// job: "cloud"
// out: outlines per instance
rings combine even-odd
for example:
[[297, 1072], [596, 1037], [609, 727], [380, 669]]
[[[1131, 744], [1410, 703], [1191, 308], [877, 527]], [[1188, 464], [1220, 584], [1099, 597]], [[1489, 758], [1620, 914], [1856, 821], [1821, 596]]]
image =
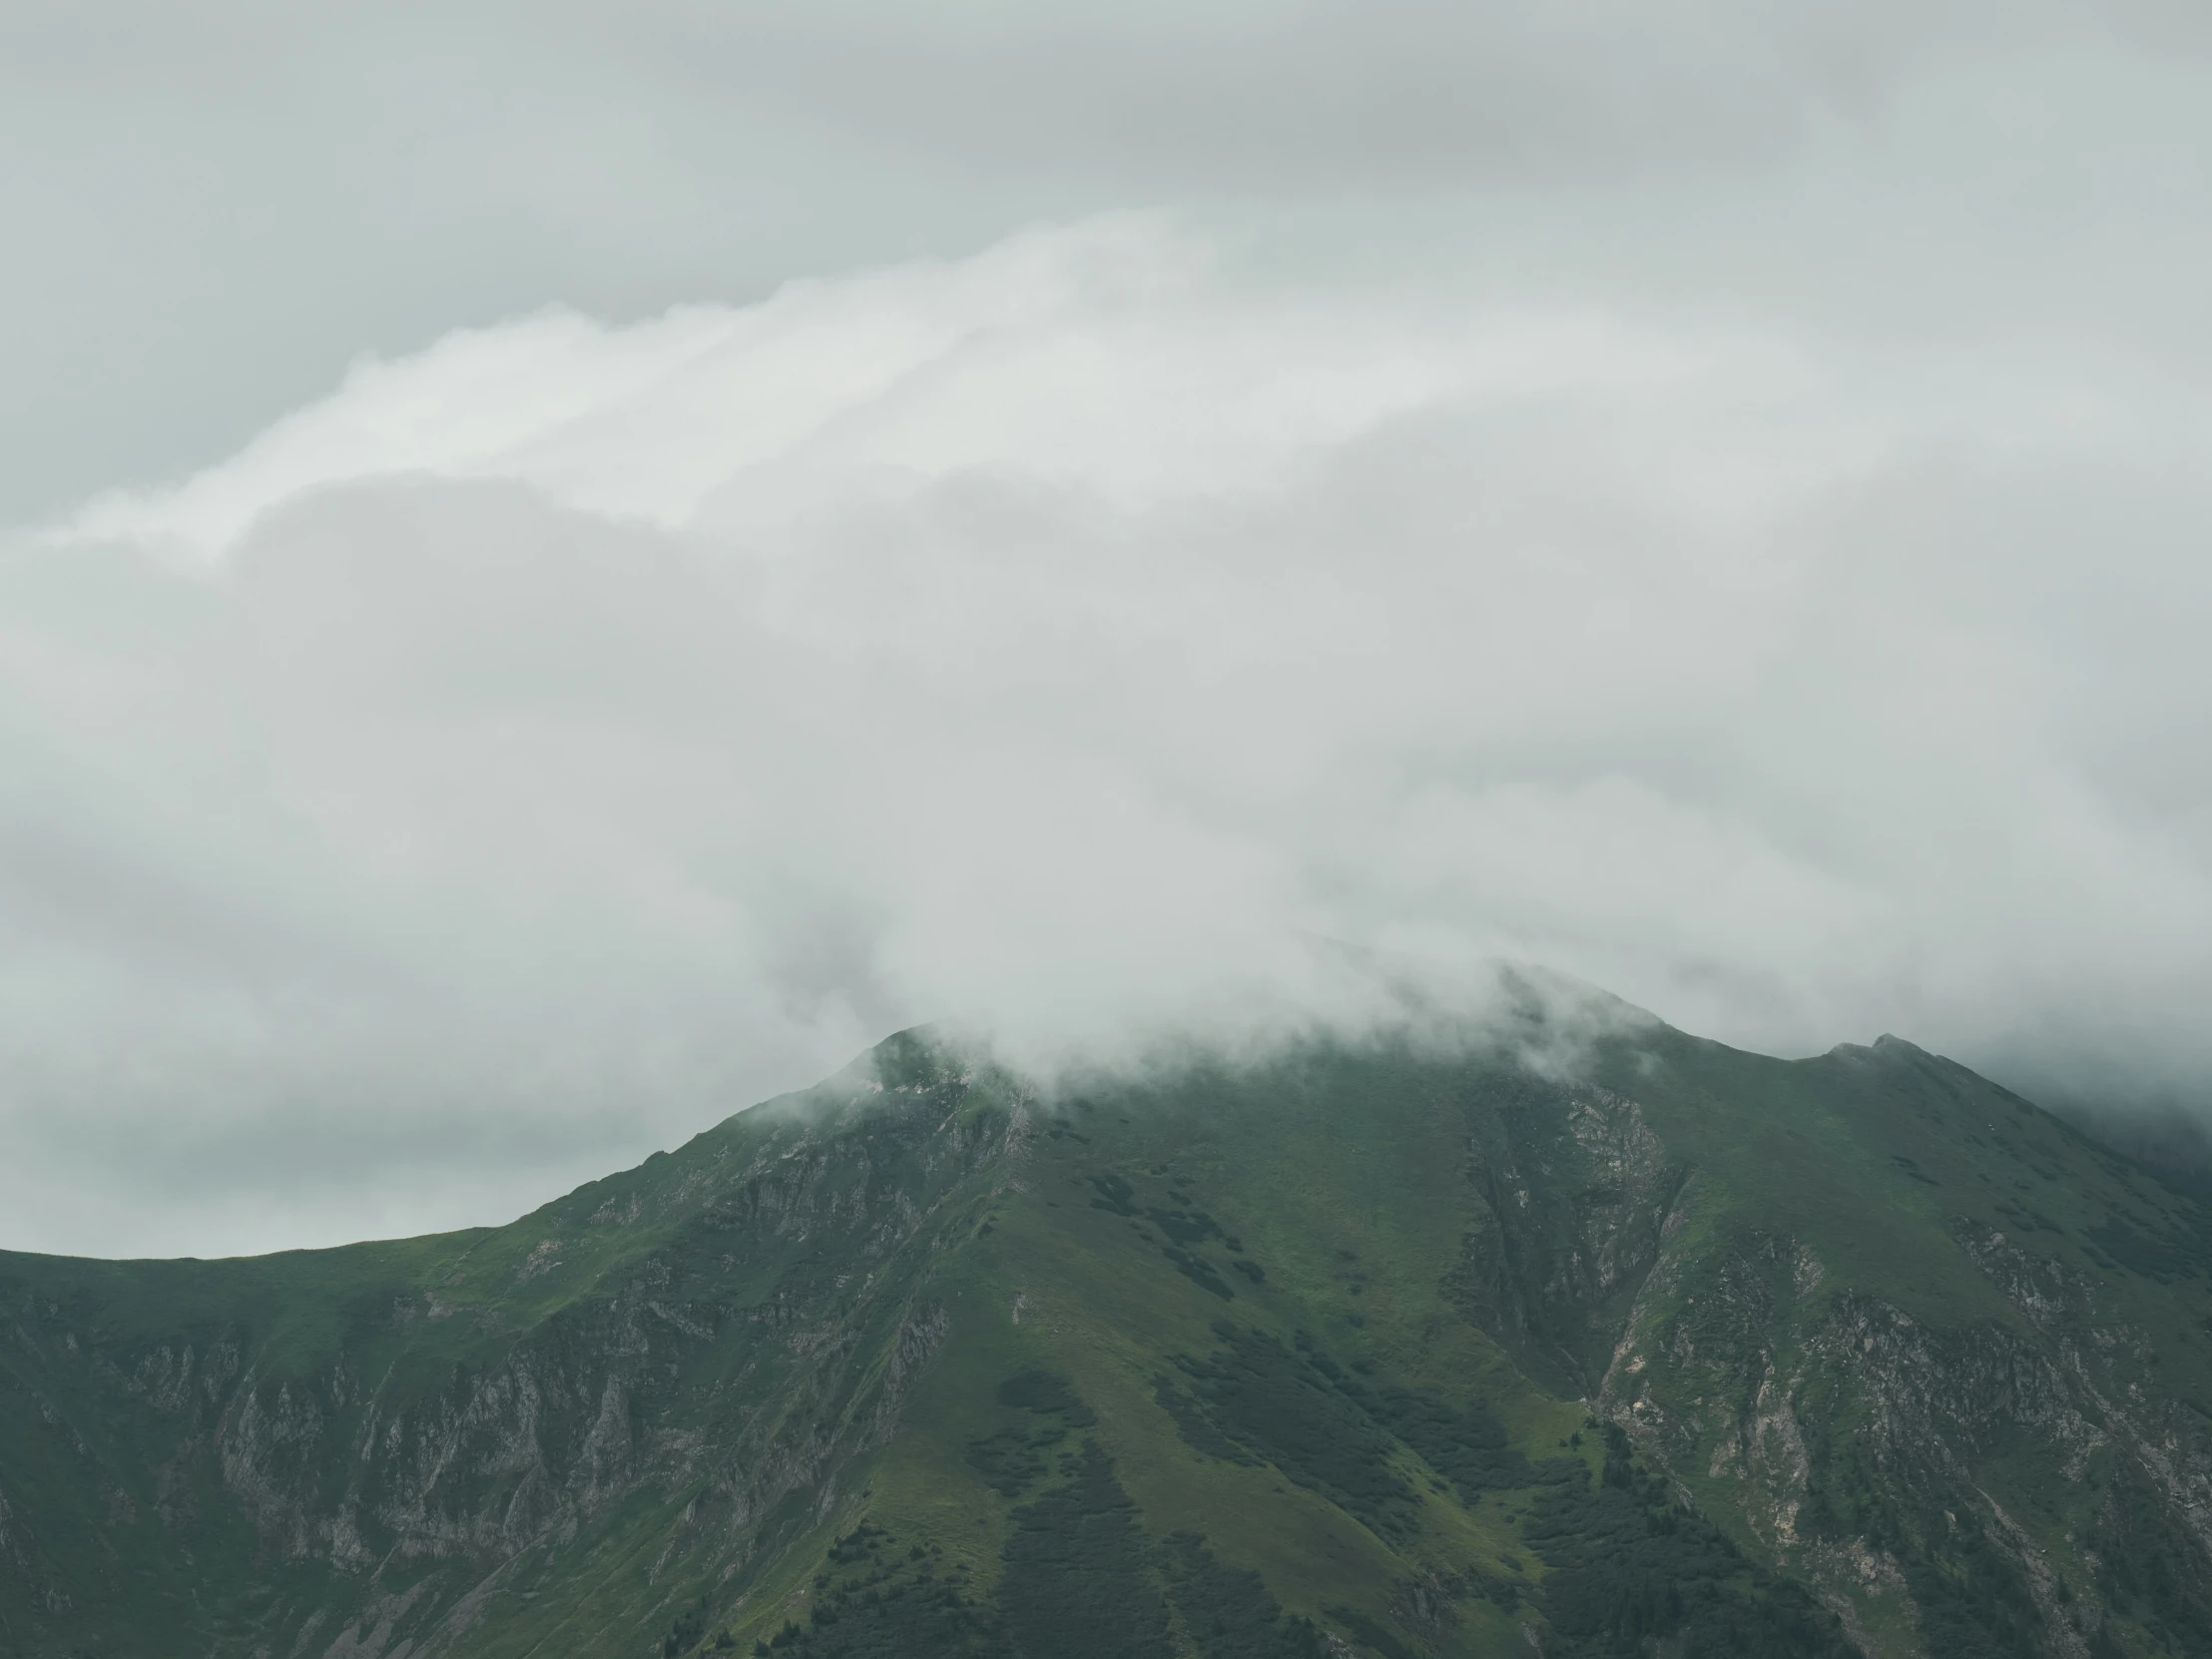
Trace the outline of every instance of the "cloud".
[[[981, 7], [927, 15], [870, 0], [804, 8], [727, 8], [675, 0], [652, 8], [648, 27], [603, 31], [603, 48], [676, 86], [708, 86], [793, 111], [821, 127], [878, 136], [903, 148], [950, 153], [970, 168], [1082, 169], [1145, 189], [1166, 173], [1241, 189], [1297, 194], [1346, 188], [1397, 191], [1532, 172], [1562, 176], [1683, 161], [1759, 163], [1807, 138], [1822, 120], [1867, 121], [1913, 78], [1994, 55], [2146, 44], [2183, 51], [2206, 38], [2189, 11], [2154, 0], [1923, 0], [1915, 5], [1796, 0], [1582, 0], [1545, 9], [1421, 0], [1263, 6], [1232, 0], [1177, 5]], [[569, 26], [591, 28], [580, 8]]]
[[2212, 766], [2201, 754], [2207, 398], [2201, 378], [2117, 341], [2013, 334], [1878, 343], [1781, 313], [1689, 318], [1671, 304], [1283, 276], [1173, 220], [1138, 214], [1026, 232], [969, 259], [905, 264], [616, 326], [557, 309], [355, 365], [336, 389], [175, 486], [106, 495], [6, 548], [0, 571], [0, 1201], [9, 1245], [100, 1252], [244, 1249], [492, 1219], [835, 1064], [894, 1025], [959, 1015], [1030, 1056], [1374, 1012], [1373, 984], [1310, 938], [1344, 941], [1442, 997], [1465, 996], [1498, 952], [1584, 975], [1691, 1028], [1787, 1052], [1893, 1029], [2035, 1085], [2186, 1093], [2212, 1064], [2195, 1010], [2212, 986]]
[[1449, 263], [1551, 284], [1604, 275], [1702, 299], [1759, 287], [1810, 304], [1922, 310], [1938, 294], [1967, 322], [2077, 284], [2084, 265], [2134, 311], [2201, 336], [2202, 186], [2186, 159], [2205, 145], [2204, 8], [2178, 0], [1701, 0], [1438, 4], [1436, 0], [911, 5], [645, 0], [618, 9], [563, 0], [276, 6], [265, 0], [17, 0], [0, 13], [0, 191], [10, 256], [0, 269], [0, 517], [44, 516], [118, 481], [164, 478], [209, 464], [326, 387], [355, 352], [407, 355], [450, 328], [562, 303], [629, 320], [699, 297], [757, 298], [790, 278], [973, 250], [1032, 218], [1068, 222], [1126, 206], [1171, 205], [1275, 243], [1286, 265]]

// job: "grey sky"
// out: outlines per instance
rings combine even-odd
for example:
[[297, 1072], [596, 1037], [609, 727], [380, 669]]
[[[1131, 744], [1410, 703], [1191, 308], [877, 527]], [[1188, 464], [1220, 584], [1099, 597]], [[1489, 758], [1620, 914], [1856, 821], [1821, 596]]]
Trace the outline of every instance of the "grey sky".
[[493, 1219], [836, 1062], [895, 1022], [964, 1012], [1035, 1053], [1360, 1002], [1288, 941], [1304, 929], [1379, 947], [1448, 987], [1492, 949], [1536, 955], [1732, 1040], [1791, 1050], [1896, 1028], [2036, 1087], [2195, 1101], [2212, 1067], [2196, 1013], [2212, 981], [2212, 779], [2204, 753], [2212, 69], [2193, 7], [1692, 3], [1507, 6], [62, 6], [0, 12], [0, 1246], [222, 1251]]
[[[646, 0], [637, 6], [95, 4], [18, 0], [0, 13], [0, 182], [12, 253], [0, 275], [0, 368], [8, 385], [0, 511], [35, 512], [111, 483], [212, 461], [279, 411], [322, 390], [356, 352], [400, 350], [555, 299], [620, 318], [691, 298], [755, 298], [783, 279], [919, 254], [968, 252], [1027, 219], [1178, 202], [1242, 219], [1328, 249], [1379, 242], [1378, 260], [1489, 241], [1501, 216], [1517, 257], [1661, 268], [1701, 280], [1711, 244], [1734, 245], [1768, 215], [1818, 244], [1861, 226], [1829, 215], [1830, 193], [1872, 192], [1872, 218], [1917, 237], [1959, 230], [1954, 194], [1979, 188], [2051, 201], [1981, 200], [1973, 218], [2044, 258], [2056, 214], [2089, 215], [2096, 244], [2118, 236], [2129, 283], [2154, 282], [2139, 246], [2163, 240], [2151, 220], [2197, 204], [2201, 123], [2159, 130], [2194, 100], [2199, 9], [2178, 5], [1814, 5], [1745, 0], [1529, 8], [1439, 5], [733, 5]], [[1821, 248], [1828, 290], [1884, 286], [1850, 248]], [[1532, 210], [1528, 191], [1595, 199]]]

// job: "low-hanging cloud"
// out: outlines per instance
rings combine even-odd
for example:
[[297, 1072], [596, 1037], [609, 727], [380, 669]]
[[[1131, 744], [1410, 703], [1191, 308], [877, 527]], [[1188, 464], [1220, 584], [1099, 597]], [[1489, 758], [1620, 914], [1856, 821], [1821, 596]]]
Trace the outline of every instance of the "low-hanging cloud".
[[1447, 996], [1499, 954], [1582, 974], [1691, 1028], [1786, 1052], [1896, 1029], [2039, 1087], [2186, 1095], [2212, 1066], [2197, 1009], [2212, 987], [2212, 780], [2201, 740], [2210, 408], [2200, 383], [2136, 353], [2005, 337], [1877, 347], [1746, 317], [1724, 324], [1631, 307], [1254, 279], [1193, 231], [1140, 215], [1027, 233], [975, 257], [793, 285], [757, 306], [696, 306], [623, 327], [557, 309], [372, 362], [221, 464], [164, 491], [106, 496], [11, 548], [0, 570], [0, 1106], [2, 1244], [96, 1251], [241, 1248], [490, 1219], [769, 1091], [809, 1081], [897, 1024], [960, 1015], [1020, 1052], [1107, 1051], [1152, 1032], [1233, 1029], [1286, 1007], [1356, 1018], [1363, 1005], [1307, 939], [1345, 940]]

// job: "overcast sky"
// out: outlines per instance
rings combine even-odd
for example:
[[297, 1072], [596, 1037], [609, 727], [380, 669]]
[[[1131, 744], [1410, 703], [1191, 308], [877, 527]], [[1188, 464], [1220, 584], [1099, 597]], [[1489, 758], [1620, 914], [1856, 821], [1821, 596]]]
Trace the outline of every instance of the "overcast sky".
[[0, 1248], [207, 1255], [502, 1220], [927, 1017], [962, 1016], [1022, 1053], [1118, 1052], [1163, 1029], [1233, 1030], [1286, 1006], [1360, 1017], [1313, 937], [1350, 941], [1450, 994], [1500, 951], [1585, 975], [1691, 1029], [1790, 1054], [1897, 1030], [2046, 1096], [2193, 1106], [2212, 1098], [2212, 46], [2198, 5], [1748, 0], [1313, 4], [294, 5], [12, 1], [0, 14]]

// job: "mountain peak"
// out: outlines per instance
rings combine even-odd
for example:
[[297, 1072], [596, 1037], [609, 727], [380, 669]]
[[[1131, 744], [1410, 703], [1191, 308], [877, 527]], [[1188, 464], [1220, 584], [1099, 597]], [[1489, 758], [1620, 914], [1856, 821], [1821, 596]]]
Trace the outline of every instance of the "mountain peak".
[[929, 1028], [897, 1034], [820, 1088], [767, 1103], [500, 1230], [246, 1262], [117, 1264], [0, 1256], [0, 1382], [25, 1408], [0, 1414], [0, 1616], [13, 1652], [463, 1656], [528, 1652], [1248, 1659], [1434, 1656], [1829, 1655], [2197, 1651], [2212, 1628], [2212, 1548], [2192, 1496], [2212, 1474], [2199, 1379], [2211, 1374], [2212, 1219], [2008, 1094], [1892, 1036], [1830, 1056], [1913, 1060], [1904, 1067], [1777, 1061], [1618, 1019], [1575, 1047], [1336, 1041], [1038, 1086]]

